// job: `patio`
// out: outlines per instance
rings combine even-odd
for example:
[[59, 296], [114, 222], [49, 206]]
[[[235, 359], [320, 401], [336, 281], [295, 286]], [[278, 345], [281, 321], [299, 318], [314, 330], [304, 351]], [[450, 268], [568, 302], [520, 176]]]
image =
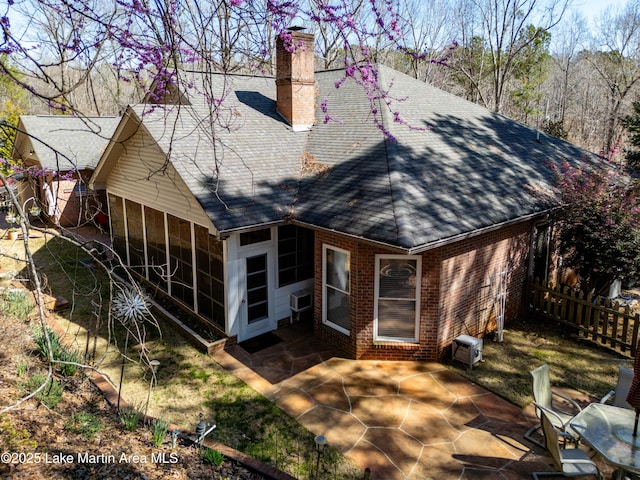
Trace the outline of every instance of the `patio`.
[[[524, 431], [536, 421], [531, 406], [523, 411], [505, 400], [457, 375], [438, 363], [364, 361], [348, 360], [334, 356], [331, 350], [313, 335], [309, 327], [300, 323], [275, 332], [283, 341], [251, 354], [238, 345], [213, 355], [218, 362], [275, 403], [315, 434], [322, 435], [363, 470], [369, 468], [372, 478], [389, 480], [402, 479], [489, 478], [530, 478], [533, 471], [551, 470], [551, 458], [523, 438]], [[564, 392], [571, 394], [584, 404], [590, 400], [576, 392]]]

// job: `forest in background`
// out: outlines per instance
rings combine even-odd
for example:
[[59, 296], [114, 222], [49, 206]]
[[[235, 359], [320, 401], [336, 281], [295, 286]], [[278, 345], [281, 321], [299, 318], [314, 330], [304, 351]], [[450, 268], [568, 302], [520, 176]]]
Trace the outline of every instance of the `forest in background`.
[[[629, 139], [622, 120], [633, 113], [633, 102], [638, 100], [640, 73], [640, 1], [629, 1], [622, 9], [605, 8], [593, 22], [569, 10], [570, 3], [559, 0], [506, 0], [497, 3], [486, 0], [397, 0], [342, 0], [329, 9], [326, 1], [306, 0], [303, 9], [282, 12], [297, 2], [279, 2], [275, 11], [273, 1], [215, 0], [208, 2], [157, 0], [143, 8], [135, 7], [136, 2], [58, 1], [27, 0], [9, 3], [1, 23], [5, 40], [0, 45], [0, 119], [14, 126], [20, 114], [50, 114], [115, 115], [129, 104], [142, 101], [151, 82], [158, 79], [158, 65], [226, 73], [269, 75], [273, 72], [274, 39], [280, 21], [301, 25], [316, 35], [316, 69], [348, 68], [352, 65], [382, 63], [421, 80], [599, 154], [622, 158]], [[5, 142], [3, 156], [10, 158], [10, 142]], [[145, 57], [162, 56], [161, 61]]]

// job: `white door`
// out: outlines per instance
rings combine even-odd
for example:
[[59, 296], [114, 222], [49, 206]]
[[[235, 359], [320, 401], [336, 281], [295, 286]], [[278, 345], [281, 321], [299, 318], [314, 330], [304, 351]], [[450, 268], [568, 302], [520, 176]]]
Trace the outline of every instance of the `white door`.
[[255, 252], [249, 253], [244, 257], [244, 294], [241, 300], [241, 318], [239, 336], [238, 340], [243, 341], [275, 329], [276, 323], [271, 312], [273, 312], [272, 277], [272, 267], [270, 263], [270, 256], [267, 251]]

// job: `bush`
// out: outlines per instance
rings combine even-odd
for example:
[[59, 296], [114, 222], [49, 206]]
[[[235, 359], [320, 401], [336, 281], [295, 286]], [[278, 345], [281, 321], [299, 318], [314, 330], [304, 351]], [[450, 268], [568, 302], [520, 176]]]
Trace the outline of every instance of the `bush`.
[[[39, 326], [34, 329], [33, 333], [40, 355], [47, 359], [49, 358], [49, 348], [47, 344], [47, 335], [51, 344], [52, 356], [53, 361], [70, 362], [79, 364], [83, 364], [83, 355], [76, 349], [72, 350], [64, 347], [61, 341], [60, 335], [53, 331], [49, 327], [43, 328]], [[58, 364], [58, 368], [64, 376], [72, 376], [76, 374], [79, 368], [78, 365], [66, 364]]]
[[121, 422], [124, 426], [126, 430], [131, 432], [135, 431], [141, 417], [142, 413], [141, 409], [137, 408], [134, 406], [128, 406], [128, 407], [121, 409], [118, 414], [119, 418]]
[[208, 463], [217, 467], [221, 466], [224, 462], [224, 455], [218, 451], [210, 448], [205, 447], [202, 451], [201, 456], [204, 462]]
[[81, 353], [76, 349], [72, 350], [67, 350], [66, 348], [62, 348], [59, 352], [57, 360], [64, 362], [72, 362], [73, 364], [70, 363], [68, 364], [63, 363], [59, 365], [60, 372], [66, 377], [75, 375], [79, 368], [79, 366], [74, 364], [82, 364], [83, 362], [83, 357]]
[[43, 328], [43, 327], [39, 325], [33, 329], [33, 333], [34, 339], [38, 347], [38, 351], [41, 356], [45, 358], [49, 358], [49, 347], [47, 343], [47, 336], [49, 337], [49, 341], [51, 345], [52, 355], [51, 355], [54, 360], [58, 358], [60, 350], [62, 349], [60, 342], [60, 338], [58, 334], [54, 332], [48, 327]]
[[25, 359], [18, 361], [17, 366], [17, 373], [20, 378], [24, 377], [29, 368], [29, 362]]
[[27, 393], [31, 393], [46, 382], [46, 386], [35, 395], [35, 398], [41, 401], [46, 407], [53, 409], [61, 401], [63, 392], [63, 386], [53, 378], [47, 378], [47, 375], [40, 373], [36, 373], [24, 382], [22, 386], [26, 394]]
[[4, 316], [14, 318], [20, 320], [27, 320], [34, 308], [34, 307], [30, 299], [28, 298], [27, 293], [21, 290], [12, 290], [3, 294], [0, 298], [0, 310]]
[[160, 447], [164, 441], [166, 435], [168, 431], [169, 423], [162, 419], [155, 419], [152, 425], [152, 431], [153, 443], [156, 447]]

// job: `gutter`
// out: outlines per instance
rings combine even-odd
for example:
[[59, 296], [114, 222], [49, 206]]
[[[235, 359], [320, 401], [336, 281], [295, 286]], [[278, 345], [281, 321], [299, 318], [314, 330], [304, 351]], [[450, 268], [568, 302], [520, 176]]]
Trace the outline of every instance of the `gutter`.
[[544, 216], [556, 208], [552, 208], [546, 210], [509, 220], [469, 232], [438, 240], [418, 246], [408, 248], [370, 239], [353, 234], [342, 232], [338, 230], [323, 227], [297, 220], [290, 221], [291, 223], [315, 230], [319, 230], [349, 237], [355, 240], [363, 242], [399, 252], [408, 255], [414, 255], [445, 246], [459, 241], [468, 239], [506, 227], [531, 220], [537, 217]]

